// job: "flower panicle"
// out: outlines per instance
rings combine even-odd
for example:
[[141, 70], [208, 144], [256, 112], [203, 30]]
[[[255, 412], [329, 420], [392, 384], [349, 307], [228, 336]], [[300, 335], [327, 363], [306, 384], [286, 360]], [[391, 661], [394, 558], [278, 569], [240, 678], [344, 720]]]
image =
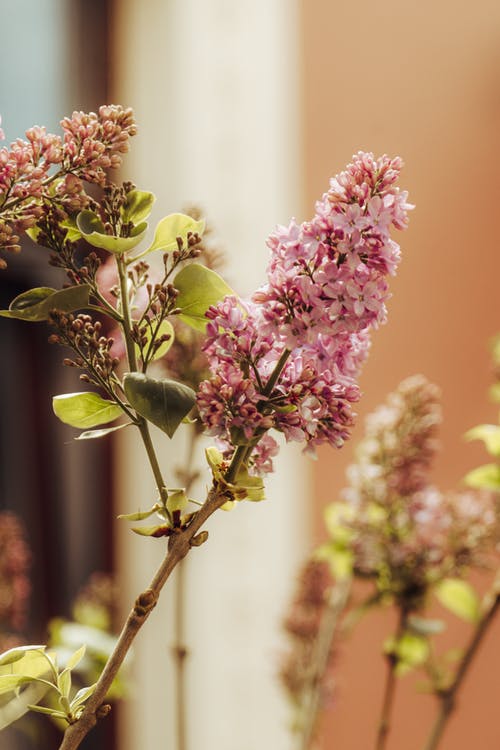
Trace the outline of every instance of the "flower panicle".
[[293, 219], [287, 227], [279, 226], [268, 239], [271, 256], [267, 271], [267, 281], [245, 302], [229, 296], [208, 312], [207, 339], [205, 349], [212, 376], [201, 384], [198, 396], [198, 410], [210, 434], [233, 446], [235, 434], [251, 448], [271, 428], [283, 433], [286, 439], [303, 442], [311, 454], [324, 442], [339, 448], [347, 438], [354, 420], [353, 406], [361, 395], [356, 381], [370, 346], [370, 331], [386, 321], [387, 277], [395, 272], [399, 259], [399, 246], [388, 236], [391, 228], [405, 229], [410, 206], [406, 194], [394, 185], [402, 165], [401, 160], [358, 153], [345, 171], [332, 180], [329, 190], [316, 205], [316, 213], [312, 220], [299, 225]]
[[380, 592], [395, 596], [407, 610], [419, 609], [429, 588], [449, 576], [461, 576], [467, 567], [482, 565], [498, 543], [500, 528], [493, 493], [468, 491], [443, 493], [432, 484], [430, 475], [437, 448], [437, 432], [441, 419], [438, 388], [421, 376], [414, 376], [405, 380], [367, 420], [365, 436], [357, 448], [357, 460], [347, 470], [348, 485], [342, 493], [342, 500], [331, 505], [327, 512], [327, 523], [332, 543], [333, 560], [348, 559], [355, 575], [374, 580]]

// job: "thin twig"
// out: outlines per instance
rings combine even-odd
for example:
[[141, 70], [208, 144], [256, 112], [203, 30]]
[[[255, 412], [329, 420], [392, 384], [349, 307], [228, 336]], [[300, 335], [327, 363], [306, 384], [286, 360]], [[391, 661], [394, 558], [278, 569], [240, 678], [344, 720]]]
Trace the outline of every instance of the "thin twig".
[[[383, 702], [376, 740], [375, 750], [384, 750], [391, 726], [391, 717], [397, 681], [395, 670], [398, 662], [398, 656], [393, 652], [387, 653], [387, 673], [385, 685]], [[403, 634], [406, 626], [407, 614], [405, 608], [400, 609], [398, 624], [395, 636], [395, 646]]]
[[496, 593], [492, 603], [476, 627], [469, 644], [460, 662], [452, 684], [448, 689], [439, 691], [437, 695], [440, 702], [440, 710], [425, 746], [425, 750], [435, 750], [438, 746], [448, 720], [456, 705], [456, 697], [472, 662], [483, 639], [495, 616], [500, 605], [500, 594]]
[[300, 750], [309, 750], [316, 729], [321, 699], [321, 689], [323, 678], [328, 667], [333, 641], [338, 628], [339, 619], [347, 603], [351, 587], [351, 577], [346, 577], [339, 580], [330, 593], [322, 618], [312, 657], [312, 665], [308, 677], [307, 684], [304, 690], [305, 694], [301, 708], [302, 724], [300, 728], [299, 745]]
[[187, 528], [170, 537], [167, 554], [147, 589], [138, 597], [126, 621], [115, 647], [100, 676], [94, 693], [87, 702], [83, 713], [78, 721], [67, 728], [59, 750], [76, 750], [100, 717], [106, 713], [103, 701], [138, 632], [155, 606], [162, 589], [174, 569], [190, 550], [192, 541], [202, 526], [211, 515], [228, 500], [225, 494], [212, 488], [209, 493], [206, 501]]
[[[175, 608], [174, 631], [174, 643], [172, 649], [175, 662], [175, 685], [177, 750], [187, 750], [187, 725], [186, 674], [186, 663], [189, 652], [186, 644], [185, 629], [186, 593], [186, 560], [180, 560], [177, 566], [175, 578]], [[188, 449], [185, 466], [182, 470], [177, 472], [188, 496], [196, 478], [198, 473], [193, 470], [196, 443], [200, 434], [195, 425], [191, 426]]]

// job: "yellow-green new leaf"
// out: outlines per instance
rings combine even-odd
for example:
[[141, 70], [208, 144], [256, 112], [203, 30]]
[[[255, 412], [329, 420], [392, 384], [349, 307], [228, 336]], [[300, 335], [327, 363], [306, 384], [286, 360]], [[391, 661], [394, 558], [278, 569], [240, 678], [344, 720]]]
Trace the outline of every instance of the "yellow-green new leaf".
[[118, 515], [118, 519], [122, 520], [133, 521], [133, 522], [147, 519], [159, 511], [163, 507], [158, 503], [148, 510], [135, 512], [127, 514], [122, 514]]
[[171, 529], [167, 523], [162, 525], [149, 526], [141, 527], [136, 527], [132, 528], [133, 532], [139, 535], [158, 538], [170, 535]]
[[23, 320], [30, 322], [38, 322], [47, 320], [51, 311], [55, 309], [65, 312], [70, 312], [88, 307], [90, 289], [89, 285], [80, 285], [57, 291], [51, 288], [43, 287], [31, 289], [17, 296], [11, 303], [8, 310], [0, 310], [0, 316]]
[[3, 695], [7, 693], [12, 692], [23, 685], [33, 681], [37, 679], [30, 676], [18, 674], [14, 674], [12, 675], [0, 675], [0, 695]]
[[125, 203], [120, 210], [123, 222], [128, 223], [138, 224], [148, 218], [151, 212], [154, 203], [156, 199], [154, 194], [148, 191], [134, 190], [127, 194]]
[[73, 712], [85, 702], [95, 691], [97, 684], [97, 682], [89, 686], [81, 688], [75, 695], [70, 705], [71, 711]]
[[168, 511], [172, 513], [176, 511], [182, 511], [188, 506], [189, 500], [184, 489], [183, 488], [179, 489], [175, 489], [169, 490], [167, 502], [167, 507]]
[[475, 623], [479, 620], [480, 614], [480, 609], [479, 600], [475, 591], [469, 583], [460, 579], [454, 578], [447, 578], [437, 584], [434, 590], [436, 596], [442, 605], [459, 617], [464, 620], [471, 623]]
[[500, 457], [500, 425], [483, 424], [473, 428], [465, 434], [465, 440], [474, 440], [478, 439], [483, 441], [488, 452], [493, 456]]
[[465, 476], [464, 481], [469, 487], [496, 491], [500, 491], [500, 465], [498, 464], [490, 463], [479, 467], [471, 471]]
[[405, 673], [425, 663], [429, 655], [429, 644], [426, 637], [408, 632], [405, 632], [394, 644], [391, 650], [397, 658], [396, 673], [400, 675]]
[[58, 678], [58, 688], [62, 697], [68, 699], [71, 688], [72, 681], [71, 676], [71, 671], [69, 668], [65, 668], [60, 674]]
[[39, 708], [35, 704], [43, 698], [50, 689], [48, 685], [34, 682], [26, 686], [18, 695], [14, 695], [7, 703], [0, 704], [0, 731], [19, 719], [30, 710], [36, 710]]
[[83, 658], [85, 654], [86, 650], [86, 646], [84, 643], [79, 649], [75, 651], [69, 659], [66, 665], [66, 669], [70, 670], [70, 671], [76, 668]]
[[43, 652], [47, 646], [44, 645], [31, 645], [27, 646], [21, 646], [10, 649], [0, 655], [0, 668], [17, 662], [24, 657], [31, 651], [39, 652]]
[[78, 393], [65, 394], [53, 397], [53, 410], [57, 417], [63, 422], [74, 427], [85, 429], [108, 423], [118, 418], [122, 413], [121, 407], [111, 401], [104, 399], [97, 394], [92, 392], [80, 392]]
[[187, 324], [196, 330], [204, 332], [208, 321], [205, 314], [209, 307], [216, 304], [229, 295], [234, 295], [233, 291], [222, 278], [214, 271], [196, 263], [192, 263], [181, 270], [176, 276], [173, 283], [179, 293], [176, 299], [176, 306], [181, 309], [180, 318]]
[[[148, 326], [145, 335], [146, 341], [142, 347], [142, 350], [136, 343], [135, 346], [136, 355], [141, 358], [144, 356], [147, 360], [148, 363], [156, 360], [167, 354], [175, 339], [175, 331], [169, 320], [163, 320], [159, 326], [155, 336], [155, 340], [159, 340], [163, 336], [167, 337], [156, 350], [153, 356], [150, 355], [148, 350], [152, 339], [152, 329]], [[155, 325], [153, 321], [153, 329]]]
[[77, 216], [77, 226], [83, 237], [90, 245], [120, 255], [133, 249], [142, 241], [146, 233], [148, 225], [145, 221], [133, 227], [128, 237], [122, 237], [106, 234], [104, 226], [99, 217], [93, 212], [89, 210], [84, 210]]
[[152, 252], [159, 250], [166, 252], [174, 251], [178, 248], [177, 241], [178, 236], [186, 243], [188, 233], [202, 235], [205, 228], [205, 220], [198, 221], [191, 217], [180, 213], [174, 213], [163, 218], [156, 227], [155, 233], [152, 245], [143, 253], [141, 253], [141, 257]]

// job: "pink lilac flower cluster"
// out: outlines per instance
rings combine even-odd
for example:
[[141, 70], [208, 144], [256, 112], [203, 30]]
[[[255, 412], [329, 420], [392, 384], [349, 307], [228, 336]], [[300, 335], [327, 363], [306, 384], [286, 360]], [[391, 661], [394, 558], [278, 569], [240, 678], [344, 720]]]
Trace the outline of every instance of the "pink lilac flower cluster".
[[[18, 139], [9, 147], [0, 148], [0, 248], [14, 252], [19, 250], [19, 234], [34, 226], [38, 218], [44, 213], [43, 204], [45, 200], [55, 203], [69, 214], [85, 208], [88, 202], [82, 181], [103, 185], [106, 178], [105, 169], [119, 167], [122, 155], [129, 149], [129, 138], [137, 132], [132, 110], [113, 105], [101, 107], [97, 113], [74, 112], [71, 118], [66, 118], [60, 123], [64, 132], [63, 137], [47, 133], [44, 127], [34, 126], [26, 132], [26, 140]], [[5, 261], [0, 258], [0, 268], [5, 267]]]
[[[287, 440], [305, 442], [307, 450], [313, 452], [316, 446], [325, 443], [340, 447], [348, 436], [353, 420], [352, 404], [360, 398], [356, 380], [370, 344], [369, 331], [386, 320], [387, 276], [394, 274], [399, 258], [399, 247], [389, 236], [390, 227], [406, 228], [408, 210], [407, 193], [394, 186], [402, 165], [401, 160], [359, 152], [346, 170], [331, 181], [330, 189], [317, 204], [314, 219], [299, 225], [293, 220], [288, 227], [279, 227], [268, 239], [271, 255], [266, 282], [247, 303], [230, 296], [206, 314], [209, 319], [205, 349], [213, 376], [201, 385], [198, 396], [198, 410], [209, 432], [225, 442], [227, 446], [244, 443], [255, 444], [271, 427], [282, 432]], [[271, 451], [276, 449], [274, 439], [267, 435], [265, 463], [257, 446], [252, 456], [254, 468], [262, 473], [269, 470]]]
[[357, 462], [348, 468], [349, 486], [343, 491], [343, 502], [333, 504], [326, 515], [334, 550], [350, 555], [354, 573], [364, 578], [375, 578], [379, 589], [401, 597], [409, 595], [418, 598], [429, 586], [447, 576], [460, 574], [463, 567], [484, 562], [484, 556], [497, 543], [499, 528], [493, 495], [485, 492], [443, 493], [433, 486], [429, 476], [437, 445], [436, 434], [441, 419], [438, 389], [421, 376], [415, 376], [402, 382], [396, 391], [367, 420], [366, 433], [357, 450]]

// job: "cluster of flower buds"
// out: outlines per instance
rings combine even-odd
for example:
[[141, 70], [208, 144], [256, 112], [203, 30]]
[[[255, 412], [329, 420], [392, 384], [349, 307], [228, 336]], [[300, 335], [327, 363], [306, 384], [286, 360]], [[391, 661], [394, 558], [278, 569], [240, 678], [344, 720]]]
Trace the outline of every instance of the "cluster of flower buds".
[[[48, 133], [44, 127], [35, 126], [26, 132], [26, 140], [18, 139], [8, 147], [0, 148], [0, 248], [16, 252], [19, 248], [19, 235], [31, 228], [44, 213], [44, 204], [57, 205], [68, 213], [73, 213], [86, 207], [89, 201], [83, 187], [83, 181], [104, 185], [106, 178], [106, 169], [120, 167], [122, 155], [129, 149], [129, 139], [137, 132], [132, 111], [118, 106], [104, 106], [96, 113], [74, 112], [71, 118], [66, 118], [60, 123], [64, 132], [63, 137]], [[5, 261], [0, 259], [0, 268], [5, 267]]]
[[[360, 398], [356, 379], [370, 344], [369, 331], [386, 319], [387, 276], [394, 273], [399, 259], [399, 246], [388, 236], [391, 226], [401, 230], [407, 225], [408, 195], [394, 185], [402, 165], [401, 159], [374, 158], [372, 154], [358, 153], [346, 170], [331, 181], [330, 189], [318, 203], [312, 221], [280, 227], [268, 238], [271, 255], [266, 282], [247, 303], [229, 297], [208, 312], [206, 352], [213, 376], [200, 386], [197, 407], [208, 431], [229, 446], [246, 442], [254, 446], [270, 427], [284, 433], [286, 439], [304, 442], [310, 452], [323, 442], [340, 448], [348, 435], [353, 421], [352, 405]], [[254, 470], [265, 472], [270, 465], [268, 460], [263, 464], [258, 450], [253, 453]]]
[[119, 363], [119, 359], [113, 355], [112, 350], [114, 341], [103, 334], [101, 322], [93, 320], [89, 315], [65, 313], [54, 309], [50, 314], [50, 323], [57, 329], [57, 333], [52, 334], [49, 338], [49, 343], [64, 345], [72, 349], [76, 355], [74, 359], [67, 358], [62, 362], [67, 366], [86, 370], [79, 378], [102, 387], [109, 392], [113, 392], [111, 381], [113, 374]]

